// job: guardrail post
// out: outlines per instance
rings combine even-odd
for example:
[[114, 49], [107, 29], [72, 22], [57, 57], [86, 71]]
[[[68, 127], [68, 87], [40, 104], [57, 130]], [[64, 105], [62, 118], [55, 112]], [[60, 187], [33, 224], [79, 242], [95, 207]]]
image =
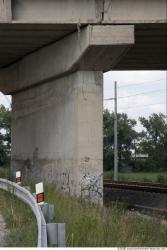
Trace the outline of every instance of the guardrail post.
[[34, 193], [32, 194], [36, 201], [36, 193]]
[[43, 203], [45, 204], [41, 205], [41, 209], [45, 218], [48, 222], [51, 222], [54, 218], [54, 205], [53, 204]]
[[66, 245], [66, 224], [64, 223], [50, 223], [48, 224], [47, 225], [47, 233], [48, 243], [52, 245], [57, 245], [59, 247], [65, 247]]

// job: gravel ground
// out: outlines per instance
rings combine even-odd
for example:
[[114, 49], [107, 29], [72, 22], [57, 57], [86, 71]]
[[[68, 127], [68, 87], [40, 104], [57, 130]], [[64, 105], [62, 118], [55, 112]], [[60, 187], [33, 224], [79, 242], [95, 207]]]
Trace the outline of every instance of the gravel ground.
[[3, 247], [4, 243], [3, 241], [5, 234], [5, 224], [4, 219], [0, 213], [0, 247]]

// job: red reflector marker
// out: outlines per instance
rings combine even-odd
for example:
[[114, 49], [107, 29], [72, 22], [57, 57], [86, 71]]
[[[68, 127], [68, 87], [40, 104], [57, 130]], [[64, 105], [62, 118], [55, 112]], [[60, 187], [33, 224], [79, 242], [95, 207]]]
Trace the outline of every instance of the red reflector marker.
[[36, 196], [37, 202], [39, 205], [43, 205], [44, 203], [44, 189], [42, 181], [41, 183], [36, 184], [35, 189], [36, 187]]
[[21, 183], [21, 171], [17, 171], [16, 174], [16, 182], [19, 186]]
[[36, 198], [37, 196], [37, 203], [45, 202], [44, 201], [44, 193], [40, 193], [42, 194], [37, 194]]

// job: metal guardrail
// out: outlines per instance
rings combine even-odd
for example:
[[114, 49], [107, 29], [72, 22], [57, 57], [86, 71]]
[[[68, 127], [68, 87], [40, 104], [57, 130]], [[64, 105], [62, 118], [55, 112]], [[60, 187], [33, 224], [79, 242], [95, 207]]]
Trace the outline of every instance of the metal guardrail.
[[15, 183], [12, 182], [8, 180], [2, 179], [0, 177], [0, 188], [13, 194], [16, 196], [25, 203], [29, 205], [29, 206], [32, 210], [35, 216], [37, 221], [38, 231], [38, 238], [37, 247], [47, 247], [47, 228], [45, 220], [42, 212], [41, 209], [37, 203], [36, 200], [30, 192], [24, 188]]

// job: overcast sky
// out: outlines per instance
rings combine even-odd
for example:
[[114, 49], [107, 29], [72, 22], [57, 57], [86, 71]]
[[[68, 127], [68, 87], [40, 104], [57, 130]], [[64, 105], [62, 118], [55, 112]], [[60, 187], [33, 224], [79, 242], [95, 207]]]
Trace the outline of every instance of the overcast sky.
[[[104, 108], [108, 108], [111, 112], [114, 108], [114, 101], [105, 101], [105, 99], [114, 97], [114, 81], [117, 81], [118, 87], [118, 112], [126, 112], [130, 118], [133, 118], [137, 120], [139, 116], [147, 117], [153, 113], [157, 113], [161, 112], [165, 114], [166, 110], [166, 91], [167, 71], [112, 71], [104, 74]], [[141, 130], [142, 128], [138, 122], [137, 130]]]
[[[166, 110], [166, 91], [167, 71], [111, 71], [104, 74], [104, 108], [108, 108], [112, 112], [114, 108], [114, 101], [105, 101], [105, 99], [114, 97], [114, 81], [117, 81], [118, 85], [118, 112], [126, 112], [130, 118], [133, 118], [137, 120], [139, 116], [147, 117], [153, 113], [157, 113], [161, 112], [165, 114]], [[5, 96], [0, 92], [0, 103], [8, 107], [10, 106], [10, 102], [11, 100], [10, 96]], [[138, 123], [137, 130], [141, 130], [142, 128]]]

